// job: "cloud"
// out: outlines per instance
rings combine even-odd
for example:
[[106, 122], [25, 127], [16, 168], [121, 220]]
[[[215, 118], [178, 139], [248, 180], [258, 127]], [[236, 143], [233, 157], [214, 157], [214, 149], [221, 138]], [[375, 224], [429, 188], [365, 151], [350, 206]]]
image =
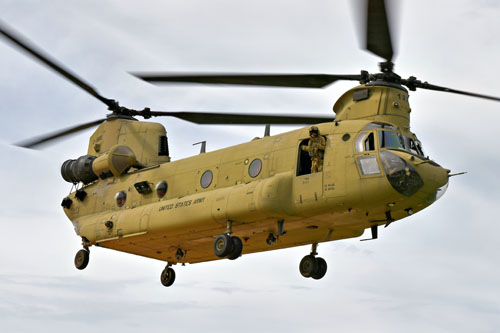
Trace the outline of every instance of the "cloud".
[[[74, 270], [72, 260], [81, 243], [59, 205], [72, 186], [61, 179], [58, 169], [64, 160], [85, 154], [91, 129], [38, 152], [9, 146], [11, 142], [103, 117], [107, 108], [89, 95], [7, 45], [0, 42], [0, 96], [3, 119], [0, 123], [1, 184], [0, 209], [2, 274], [0, 278], [0, 315], [3, 331], [30, 332], [42, 328], [53, 332], [126, 331], [217, 331], [235, 329], [242, 332], [312, 330], [316, 331], [377, 332], [491, 332], [500, 328], [498, 292], [500, 280], [497, 211], [500, 185], [495, 173], [498, 164], [496, 123], [500, 120], [497, 103], [473, 98], [422, 90], [411, 93], [412, 127], [433, 159], [454, 171], [469, 171], [469, 175], [452, 178], [447, 195], [425, 210], [380, 231], [379, 240], [360, 243], [358, 239], [319, 244], [319, 254], [328, 261], [328, 273], [320, 282], [302, 278], [297, 268], [300, 259], [311, 251], [309, 246], [249, 255], [232, 262], [221, 261], [176, 268], [177, 280], [173, 288], [163, 288], [157, 279], [165, 263], [104, 249], [92, 249], [91, 263], [85, 271]], [[360, 69], [376, 71], [378, 58], [358, 49], [348, 3], [325, 1], [306, 2], [274, 1], [235, 2], [218, 0], [207, 1], [97, 1], [73, 3], [58, 0], [47, 3], [28, 1], [3, 1], [0, 6], [1, 17], [98, 89], [104, 96], [117, 99], [124, 105], [140, 109], [146, 106], [161, 110], [330, 114], [332, 105], [353, 83], [337, 83], [323, 90], [241, 88], [194, 86], [152, 86], [129, 76], [128, 71], [152, 70], [323, 73], [358, 73]], [[442, 3], [431, 1], [401, 3], [399, 45], [396, 70], [405, 77], [412, 75], [438, 85], [496, 95], [499, 49], [493, 32], [499, 31], [498, 8], [492, 1]], [[199, 126], [168, 118], [158, 119], [167, 129], [174, 160], [199, 153], [193, 143], [207, 139], [209, 151], [248, 141], [264, 132], [262, 127]], [[290, 129], [273, 127], [272, 134]]]
[[186, 309], [201, 309], [205, 308], [195, 301], [181, 301], [177, 300], [151, 301], [136, 298], [130, 299], [124, 293], [127, 289], [136, 287], [143, 282], [138, 280], [102, 281], [97, 281], [93, 279], [74, 277], [59, 277], [28, 275], [21, 276], [9, 275], [0, 275], [0, 292], [1, 306], [0, 316], [4, 319], [30, 321], [44, 320], [50, 322], [61, 322], [85, 324], [90, 320], [95, 324], [103, 323], [108, 324], [122, 320], [135, 320], [145, 315], [163, 314], [168, 312], [168, 316], [175, 316], [175, 312], [180, 312]]

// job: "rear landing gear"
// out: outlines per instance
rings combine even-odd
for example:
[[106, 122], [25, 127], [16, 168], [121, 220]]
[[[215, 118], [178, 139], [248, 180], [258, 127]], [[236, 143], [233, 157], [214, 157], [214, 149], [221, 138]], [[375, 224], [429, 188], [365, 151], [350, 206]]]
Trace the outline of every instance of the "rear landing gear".
[[160, 278], [160, 280], [163, 286], [168, 287], [172, 285], [174, 283], [175, 279], [175, 271], [169, 266], [172, 264], [168, 264], [162, 272]]
[[302, 276], [308, 278], [312, 277], [314, 279], [318, 280], [324, 277], [327, 271], [327, 264], [325, 260], [320, 257], [316, 257], [317, 253], [316, 251], [317, 247], [317, 243], [312, 245], [312, 249], [311, 254], [304, 257], [301, 261], [299, 265], [299, 270]]
[[318, 270], [315, 275], [314, 273], [311, 277], [314, 279], [318, 280], [324, 277], [327, 271], [327, 265], [326, 261], [322, 258], [320, 257], [318, 257], [316, 258], [318, 266]]
[[76, 268], [80, 270], [82, 270], [86, 268], [89, 262], [89, 252], [88, 248], [85, 248], [78, 251], [75, 256], [74, 263]]

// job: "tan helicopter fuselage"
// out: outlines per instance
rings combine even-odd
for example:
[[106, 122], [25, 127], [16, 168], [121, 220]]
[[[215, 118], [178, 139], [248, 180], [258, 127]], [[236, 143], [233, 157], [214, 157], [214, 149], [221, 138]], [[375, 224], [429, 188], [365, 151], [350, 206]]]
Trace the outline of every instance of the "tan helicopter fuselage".
[[[130, 147], [138, 163], [122, 173], [114, 171], [83, 187], [87, 195], [83, 200], [76, 199], [74, 191], [69, 197], [73, 203], [65, 211], [86, 246], [95, 245], [174, 263], [193, 263], [218, 259], [213, 250], [215, 236], [230, 231], [243, 240], [243, 254], [361, 236], [366, 228], [390, 223], [422, 210], [436, 200], [436, 192], [448, 182], [448, 171], [419, 154], [384, 143], [385, 134], [416, 139], [410, 131], [408, 95], [404, 89], [379, 85], [361, 85], [345, 93], [335, 105], [336, 121], [316, 125], [326, 142], [322, 172], [310, 173], [301, 145], [308, 144], [309, 127], [273, 136], [269, 136], [234, 146], [171, 162], [160, 142], [166, 131], [160, 124], [118, 118], [108, 120], [100, 126], [90, 140], [88, 154], [102, 159], [116, 145]], [[165, 196], [158, 197], [155, 187], [160, 181], [168, 184]], [[124, 206], [117, 205], [117, 195], [125, 192]], [[150, 188], [141, 194], [138, 186]], [[107, 162], [102, 162], [100, 168], [105, 171]]]

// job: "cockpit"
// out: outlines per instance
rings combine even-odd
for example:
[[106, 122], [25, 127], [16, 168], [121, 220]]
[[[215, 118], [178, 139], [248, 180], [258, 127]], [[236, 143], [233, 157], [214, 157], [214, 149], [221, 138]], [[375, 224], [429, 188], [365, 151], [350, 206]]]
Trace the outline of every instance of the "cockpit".
[[388, 180], [395, 190], [406, 196], [411, 196], [424, 186], [424, 181], [413, 165], [390, 150], [398, 150], [426, 159], [420, 141], [414, 137], [403, 136], [395, 126], [384, 123], [375, 122], [369, 124], [363, 128], [355, 141], [355, 148], [357, 155], [356, 159], [362, 176], [367, 177], [375, 176], [385, 173]]
[[421, 142], [415, 137], [413, 138], [400, 134], [394, 126], [384, 123], [371, 123], [364, 127], [362, 131], [367, 131], [360, 134], [356, 140], [356, 152], [371, 151], [375, 150], [375, 136], [377, 136], [379, 148], [396, 149], [404, 150], [420, 157], [425, 157]]

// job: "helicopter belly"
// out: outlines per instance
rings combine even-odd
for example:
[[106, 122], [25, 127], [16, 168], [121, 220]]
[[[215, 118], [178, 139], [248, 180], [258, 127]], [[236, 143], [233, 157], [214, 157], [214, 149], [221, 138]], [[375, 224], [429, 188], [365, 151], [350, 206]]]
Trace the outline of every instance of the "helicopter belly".
[[[294, 219], [285, 223], [285, 235], [276, 235], [276, 219], [265, 219], [253, 222], [239, 224], [233, 228], [233, 235], [240, 237], [243, 241], [243, 254], [247, 254], [286, 248], [314, 243], [319, 243], [348, 238], [359, 237], [364, 231], [364, 227], [355, 227], [345, 226], [334, 228], [332, 226], [336, 219], [329, 216], [328, 219], [320, 218], [308, 218]], [[220, 226], [214, 228], [174, 234], [158, 232], [119, 238], [97, 243], [100, 246], [134, 254], [174, 263], [195, 263], [221, 259], [213, 253], [213, 244], [217, 235], [223, 233], [227, 228]], [[268, 241], [270, 235], [275, 235], [276, 239], [272, 242]]]

